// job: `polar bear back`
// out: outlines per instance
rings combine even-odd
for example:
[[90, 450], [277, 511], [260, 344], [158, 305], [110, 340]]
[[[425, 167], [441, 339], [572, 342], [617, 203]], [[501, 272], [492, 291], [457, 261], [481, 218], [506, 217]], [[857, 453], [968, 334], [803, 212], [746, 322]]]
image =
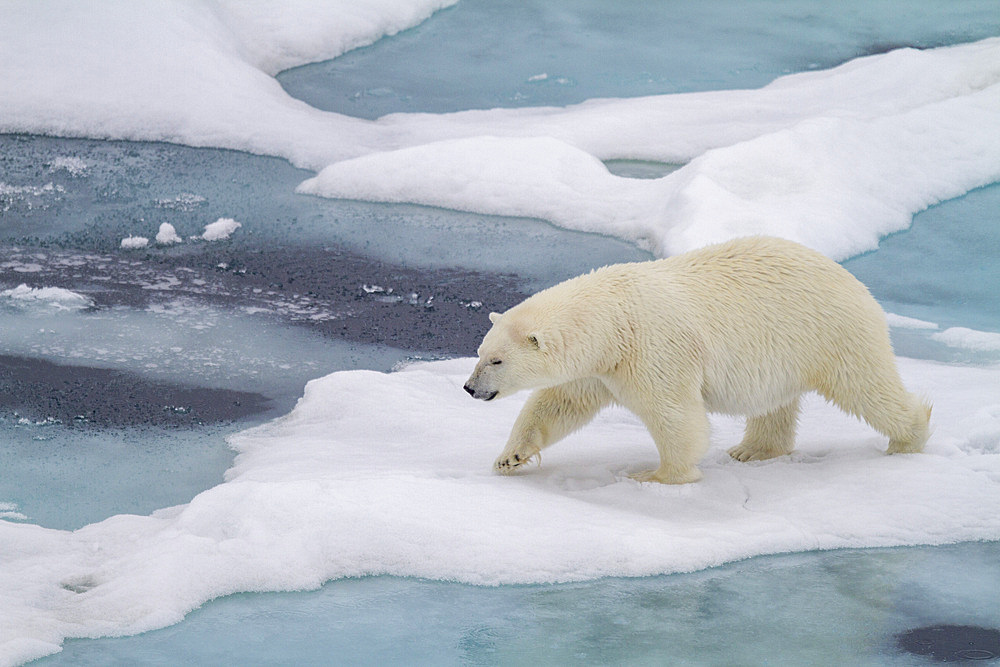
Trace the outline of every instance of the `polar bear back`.
[[545, 303], [592, 302], [584, 310], [603, 322], [613, 313], [620, 318], [612, 326], [629, 328], [621, 338], [630, 342], [633, 356], [640, 351], [645, 357], [640, 363], [672, 369], [689, 359], [701, 374], [706, 407], [711, 411], [748, 415], [764, 414], [804, 392], [819, 388], [826, 377], [866, 367], [873, 373], [896, 373], [884, 313], [865, 286], [835, 261], [796, 243], [769, 237], [747, 237], [666, 259], [605, 267], [538, 294]]

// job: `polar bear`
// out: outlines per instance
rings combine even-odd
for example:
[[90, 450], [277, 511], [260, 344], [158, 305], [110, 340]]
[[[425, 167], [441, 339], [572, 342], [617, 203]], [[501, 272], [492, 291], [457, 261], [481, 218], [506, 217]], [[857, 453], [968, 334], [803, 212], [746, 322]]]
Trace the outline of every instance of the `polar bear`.
[[614, 402], [634, 412], [649, 430], [660, 456], [659, 468], [634, 475], [637, 480], [677, 484], [701, 479], [697, 464], [708, 447], [708, 411], [746, 416], [745, 437], [728, 453], [738, 461], [764, 460], [792, 452], [801, 393], [815, 391], [889, 438], [888, 453], [921, 452], [928, 435], [931, 406], [904, 388], [897, 370], [884, 313], [864, 285], [834, 261], [797, 243], [770, 237], [746, 237], [661, 260], [607, 266], [543, 290], [502, 314], [490, 313], [492, 325], [478, 350], [479, 360], [464, 389], [475, 398], [489, 401], [526, 389], [534, 389], [515, 422], [506, 446], [495, 463], [495, 470], [507, 475], [549, 446], [589, 422], [601, 408]]

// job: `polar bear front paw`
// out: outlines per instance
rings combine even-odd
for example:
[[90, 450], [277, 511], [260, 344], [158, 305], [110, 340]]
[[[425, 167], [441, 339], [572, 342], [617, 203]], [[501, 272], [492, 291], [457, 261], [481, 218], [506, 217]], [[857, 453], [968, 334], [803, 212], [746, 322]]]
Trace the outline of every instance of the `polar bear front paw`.
[[540, 452], [537, 448], [529, 450], [523, 447], [511, 452], [504, 451], [498, 458], [494, 464], [494, 469], [499, 473], [505, 475], [511, 474], [518, 468], [534, 458], [537, 459], [536, 463], [540, 465]]

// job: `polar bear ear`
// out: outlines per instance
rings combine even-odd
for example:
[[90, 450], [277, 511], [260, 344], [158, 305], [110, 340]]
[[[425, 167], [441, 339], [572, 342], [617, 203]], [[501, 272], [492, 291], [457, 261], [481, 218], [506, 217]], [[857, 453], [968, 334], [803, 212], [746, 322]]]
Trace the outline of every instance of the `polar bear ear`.
[[489, 315], [489, 319], [494, 325], [501, 317], [501, 313], [491, 312]]

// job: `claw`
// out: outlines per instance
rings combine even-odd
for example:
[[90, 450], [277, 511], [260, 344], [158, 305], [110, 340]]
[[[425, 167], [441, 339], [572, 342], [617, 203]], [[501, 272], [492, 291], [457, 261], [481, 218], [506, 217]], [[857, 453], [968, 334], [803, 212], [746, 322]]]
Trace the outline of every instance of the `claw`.
[[539, 451], [535, 451], [531, 456], [526, 457], [522, 457], [518, 452], [497, 460], [494, 465], [495, 469], [502, 474], [510, 474], [516, 469], [524, 465], [533, 459], [537, 459], [536, 465], [540, 465], [541, 456]]

